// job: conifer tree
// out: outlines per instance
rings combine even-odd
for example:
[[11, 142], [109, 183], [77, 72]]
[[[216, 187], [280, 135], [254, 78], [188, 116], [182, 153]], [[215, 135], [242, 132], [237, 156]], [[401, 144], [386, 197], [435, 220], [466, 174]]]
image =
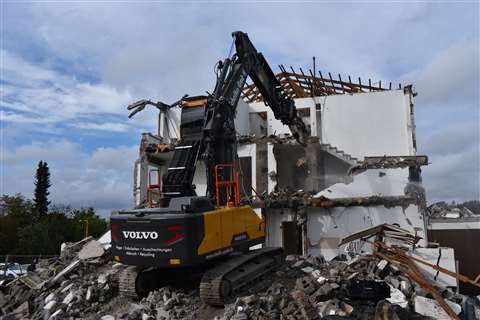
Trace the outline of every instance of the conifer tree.
[[50, 203], [49, 199], [48, 201], [49, 192], [48, 190], [51, 185], [50, 180], [50, 174], [48, 165], [45, 161], [40, 161], [38, 165], [36, 173], [35, 182], [34, 202], [36, 214], [38, 219], [41, 219], [45, 217], [48, 211], [48, 207]]

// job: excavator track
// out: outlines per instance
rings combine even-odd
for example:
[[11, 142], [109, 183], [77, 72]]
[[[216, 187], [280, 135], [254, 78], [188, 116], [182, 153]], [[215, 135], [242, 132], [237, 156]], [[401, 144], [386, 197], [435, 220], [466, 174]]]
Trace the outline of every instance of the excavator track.
[[200, 297], [202, 301], [210, 305], [223, 306], [228, 299], [245, 286], [251, 283], [278, 266], [283, 261], [283, 252], [281, 248], [265, 248], [249, 252], [246, 254], [231, 258], [209, 270], [203, 275], [200, 285]]
[[138, 275], [142, 269], [136, 266], [130, 266], [120, 272], [118, 279], [119, 287], [119, 292], [124, 296], [132, 298], [137, 298], [136, 285], [136, 280]]

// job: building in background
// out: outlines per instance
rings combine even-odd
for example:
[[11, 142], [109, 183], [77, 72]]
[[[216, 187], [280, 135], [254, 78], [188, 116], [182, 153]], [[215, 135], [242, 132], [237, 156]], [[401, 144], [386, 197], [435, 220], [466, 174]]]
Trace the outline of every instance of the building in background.
[[[455, 258], [458, 264], [458, 272], [472, 279], [476, 279], [480, 274], [479, 262], [477, 252], [480, 241], [480, 215], [476, 214], [465, 207], [460, 208], [456, 206], [443, 203], [437, 203], [430, 206], [427, 211], [428, 225], [428, 237], [431, 242], [436, 242], [441, 246], [450, 247], [455, 250]], [[480, 295], [480, 290], [479, 288], [467, 283], [459, 282], [459, 288], [461, 293], [467, 295]]]

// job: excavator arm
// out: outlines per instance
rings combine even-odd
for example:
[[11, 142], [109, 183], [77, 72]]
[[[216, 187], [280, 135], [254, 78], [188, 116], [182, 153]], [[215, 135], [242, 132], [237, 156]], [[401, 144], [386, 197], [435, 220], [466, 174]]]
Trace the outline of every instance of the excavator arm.
[[[197, 160], [202, 157], [206, 165], [207, 187], [207, 195], [212, 201], [216, 197], [215, 188], [215, 166], [220, 165], [233, 165], [237, 158], [237, 140], [234, 122], [236, 113], [236, 107], [248, 75], [258, 88], [266, 103], [272, 110], [276, 119], [280, 119], [283, 124], [288, 125], [295, 138], [303, 145], [310, 131], [298, 115], [293, 100], [287, 96], [262, 54], [257, 51], [251, 42], [246, 33], [238, 31], [232, 34], [236, 51], [233, 55], [218, 63], [217, 68], [217, 81], [213, 93], [209, 95], [204, 111], [202, 132], [182, 134], [182, 144], [177, 147], [168, 172], [163, 176], [162, 193], [165, 198], [195, 195], [192, 185]], [[220, 194], [222, 205], [226, 202], [225, 194]], [[192, 121], [198, 123], [200, 114]]]
[[262, 53], [257, 52], [246, 33], [238, 31], [232, 34], [234, 38], [237, 55], [247, 69], [249, 76], [262, 95], [266, 104], [270, 107], [274, 114], [275, 118], [280, 120], [284, 125], [288, 125], [293, 135], [299, 143], [304, 144], [306, 139], [310, 134], [308, 129], [297, 113], [294, 101], [286, 95], [280, 83], [269, 66]]

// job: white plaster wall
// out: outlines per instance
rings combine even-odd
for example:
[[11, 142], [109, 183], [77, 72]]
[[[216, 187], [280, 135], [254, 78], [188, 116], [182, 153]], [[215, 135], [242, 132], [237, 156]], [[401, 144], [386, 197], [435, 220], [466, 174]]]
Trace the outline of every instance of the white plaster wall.
[[359, 159], [366, 156], [401, 155], [414, 155], [412, 120], [410, 114], [410, 104], [411, 94], [400, 90], [389, 91], [338, 95], [324, 97], [320, 99], [321, 109], [321, 135], [323, 143], [327, 143]]
[[405, 194], [404, 189], [408, 182], [409, 171], [408, 168], [399, 168], [395, 169], [371, 169], [359, 174], [353, 176], [353, 180], [350, 184], [338, 183], [333, 185], [315, 195], [315, 197], [323, 196], [329, 198], [360, 197], [364, 197], [376, 195], [387, 196], [404, 196]]
[[[441, 247], [441, 255], [438, 248], [417, 248], [415, 251], [407, 253], [414, 257], [434, 265], [437, 265], [437, 261], [439, 266], [453, 272], [457, 272], [454, 254], [454, 248]], [[437, 271], [431, 268], [420, 263], [416, 263], [421, 272], [429, 279], [433, 282], [441, 286], [457, 287], [457, 281], [455, 278], [440, 272], [436, 280], [433, 279], [437, 273]], [[438, 256], [440, 256], [440, 260], [438, 261]]]
[[[423, 223], [423, 217], [419, 212], [419, 208], [415, 205], [411, 205], [404, 209], [400, 207], [387, 208], [383, 206], [359, 207], [339, 207], [330, 209], [312, 208], [309, 209], [307, 225], [307, 231], [309, 247], [308, 252], [314, 255], [321, 254], [328, 260], [344, 252], [346, 244], [339, 248], [337, 247], [342, 239], [352, 234], [384, 223], [393, 224], [397, 223], [400, 227], [412, 232], [416, 231], [420, 237], [425, 238]], [[369, 245], [365, 245], [364, 250], [369, 251]], [[426, 245], [422, 240], [418, 245]]]
[[249, 108], [248, 104], [247, 104], [241, 100], [240, 100], [237, 105], [236, 111], [235, 126], [236, 131], [241, 135], [246, 135], [250, 134], [250, 125], [249, 112]]
[[273, 150], [274, 145], [271, 143], [267, 143], [267, 163], [268, 173], [267, 171], [268, 176], [268, 180], [267, 187], [268, 193], [269, 193], [275, 190], [274, 189], [277, 183], [276, 179], [272, 178], [270, 175], [271, 172], [277, 172], [277, 162], [274, 155]]

